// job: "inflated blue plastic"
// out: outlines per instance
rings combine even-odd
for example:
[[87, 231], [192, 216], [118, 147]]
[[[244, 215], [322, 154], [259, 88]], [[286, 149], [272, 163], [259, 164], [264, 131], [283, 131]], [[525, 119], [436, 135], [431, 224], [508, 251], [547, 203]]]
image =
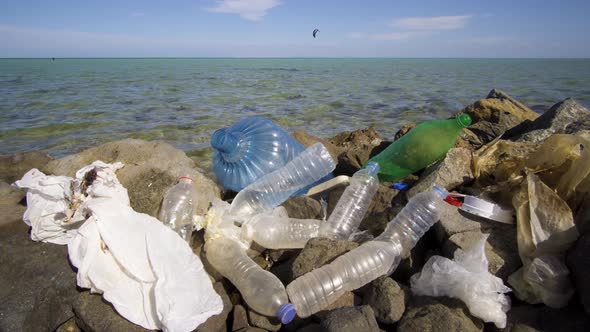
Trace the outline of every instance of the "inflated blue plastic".
[[[261, 117], [250, 117], [241, 120], [227, 128], [217, 130], [211, 137], [211, 144], [214, 149], [213, 163], [212, 167], [218, 182], [226, 189], [238, 192], [262, 176], [280, 168], [299, 154], [305, 150], [304, 146], [293, 138], [283, 129], [267, 118]], [[305, 190], [297, 194], [305, 193]]]

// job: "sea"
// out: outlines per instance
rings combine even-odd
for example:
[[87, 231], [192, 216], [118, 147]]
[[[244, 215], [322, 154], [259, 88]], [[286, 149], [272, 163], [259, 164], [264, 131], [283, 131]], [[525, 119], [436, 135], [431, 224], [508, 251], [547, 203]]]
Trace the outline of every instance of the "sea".
[[45, 151], [57, 158], [109, 141], [127, 138], [165, 141], [184, 151], [207, 169], [213, 153], [208, 141], [216, 129], [226, 127], [245, 117], [256, 116], [268, 117], [289, 132], [302, 129], [315, 136], [328, 138], [342, 131], [373, 127], [386, 139], [391, 138], [404, 124], [447, 118], [464, 107], [486, 96], [491, 89], [499, 88], [539, 113], [570, 96], [590, 108], [590, 59], [417, 59], [395, 58], [152, 58], [60, 59], [0, 59], [0, 155], [37, 150]]

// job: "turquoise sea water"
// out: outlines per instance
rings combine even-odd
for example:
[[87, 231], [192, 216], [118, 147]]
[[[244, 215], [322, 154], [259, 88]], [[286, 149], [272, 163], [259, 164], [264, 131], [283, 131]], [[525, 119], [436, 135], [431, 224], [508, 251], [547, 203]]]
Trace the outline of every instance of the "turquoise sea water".
[[590, 59], [341, 59], [197, 59], [35, 59], [0, 59], [0, 155], [33, 150], [45, 150], [56, 158], [108, 141], [130, 137], [169, 142], [206, 164], [210, 157], [209, 138], [215, 129], [229, 125], [244, 117], [258, 115], [268, 117], [289, 131], [302, 129], [321, 137], [329, 137], [341, 131], [373, 126], [385, 137], [390, 137], [405, 123], [444, 118], [486, 95], [493, 88], [500, 88], [527, 105], [540, 112], [566, 97], [573, 97], [586, 106], [590, 106]]

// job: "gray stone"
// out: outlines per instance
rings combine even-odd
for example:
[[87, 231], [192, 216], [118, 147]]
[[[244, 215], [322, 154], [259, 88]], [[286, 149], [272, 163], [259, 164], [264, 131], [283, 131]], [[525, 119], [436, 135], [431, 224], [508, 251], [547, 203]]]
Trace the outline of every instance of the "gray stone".
[[76, 317], [76, 323], [83, 331], [104, 332], [120, 332], [129, 331], [133, 332], [150, 331], [130, 322], [118, 314], [111, 304], [102, 299], [101, 295], [91, 294], [87, 291], [79, 294], [78, 299], [74, 302], [73, 307]]
[[266, 332], [267, 330], [261, 328], [255, 327], [248, 327], [241, 329], [236, 332]]
[[269, 317], [262, 315], [251, 309], [248, 309], [248, 315], [250, 324], [256, 327], [259, 327], [268, 331], [278, 331], [282, 326], [281, 322], [278, 318], [274, 317]]
[[287, 210], [288, 216], [291, 218], [304, 219], [323, 219], [322, 212], [320, 203], [316, 200], [310, 197], [300, 196], [295, 197], [291, 197], [281, 205]]
[[174, 184], [179, 176], [187, 175], [193, 178], [193, 184], [199, 195], [196, 200], [198, 213], [204, 215], [208, 209], [211, 201], [215, 197], [220, 197], [220, 191], [216, 184], [204, 175], [203, 171], [182, 151], [162, 142], [151, 142], [134, 139], [119, 140], [85, 150], [80, 153], [49, 162], [47, 168], [52, 174], [73, 176], [78, 169], [97, 160], [109, 163], [120, 161], [126, 166], [117, 172], [117, 176], [121, 183], [128, 191], [132, 207], [139, 212], [146, 213], [152, 216], [157, 216], [160, 205], [166, 190]]
[[246, 328], [250, 326], [248, 322], [248, 315], [245, 307], [241, 305], [236, 305], [233, 307], [232, 318], [232, 326], [231, 331], [237, 331]]
[[223, 309], [221, 313], [217, 315], [210, 317], [195, 330], [195, 332], [227, 332], [227, 319], [233, 307], [232, 303], [226, 291], [221, 282], [217, 282], [213, 284], [214, 289], [222, 299], [223, 305]]
[[543, 141], [553, 134], [560, 133], [573, 133], [583, 129], [590, 129], [588, 125], [590, 121], [590, 111], [569, 97], [563, 101], [558, 103], [553, 106], [536, 120], [531, 122], [526, 122], [515, 128], [507, 132], [506, 136], [513, 140], [524, 141], [538, 143]]
[[493, 89], [486, 98], [478, 101], [468, 106], [462, 111], [470, 115], [473, 121], [466, 131], [471, 133], [468, 135], [462, 135], [462, 138], [467, 140], [467, 143], [475, 148], [477, 148], [491, 141], [502, 134], [506, 131], [518, 125], [524, 121], [532, 121], [539, 117], [538, 114], [500, 90]]
[[303, 130], [297, 130], [290, 135], [294, 138], [304, 146], [307, 147], [319, 142], [323, 144], [326, 148], [335, 162], [338, 160], [338, 156], [342, 151], [342, 149], [333, 144], [331, 141], [319, 138], [310, 134]]
[[309, 241], [299, 255], [295, 259], [292, 265], [292, 275], [293, 279], [297, 278], [331, 261], [337, 257], [359, 246], [357, 243], [344, 240], [332, 240], [325, 238], [314, 238]]
[[420, 331], [425, 332], [452, 331], [483, 331], [484, 324], [481, 320], [470, 315], [466, 306], [459, 300], [446, 297], [437, 297], [413, 296], [405, 313], [398, 325], [398, 332]]
[[382, 144], [383, 140], [379, 134], [372, 128], [368, 128], [359, 130], [342, 132], [329, 140], [336, 147], [340, 148], [340, 152], [338, 156], [338, 164], [336, 168], [336, 173], [341, 174], [351, 175], [359, 169], [373, 156], [385, 149], [386, 144]]
[[5, 182], [0, 182], [0, 226], [4, 225], [18, 222], [23, 223], [23, 215], [26, 209], [26, 205], [20, 203], [25, 198], [26, 192], [23, 190], [17, 189], [11, 186]]
[[80, 328], [76, 325], [76, 322], [74, 316], [67, 321], [58, 327], [55, 331], [56, 332], [81, 332]]
[[336, 309], [328, 313], [325, 318], [321, 322], [321, 326], [328, 332], [357, 332], [361, 331], [366, 332], [378, 331], [380, 330], [374, 315], [373, 311], [370, 306], [364, 305], [363, 306], [353, 307], [347, 307]]
[[399, 286], [397, 282], [388, 277], [381, 277], [371, 282], [367, 288], [363, 303], [370, 305], [373, 310], [376, 318], [379, 323], [388, 324], [392, 324], [400, 320], [405, 310], [405, 307], [408, 297], [405, 290]]
[[45, 173], [47, 173], [45, 167], [52, 159], [48, 154], [43, 152], [34, 151], [32, 152], [19, 153], [12, 155], [0, 156], [0, 181], [4, 181], [10, 183], [10, 184], [17, 180], [21, 179], [23, 175], [31, 169], [36, 168]]
[[53, 244], [36, 242], [29, 240], [28, 227], [21, 221], [0, 227], [0, 234], [0, 307], [0, 331], [53, 331], [73, 316], [71, 307], [78, 294], [76, 287], [76, 274], [69, 264], [67, 257], [67, 247]]
[[472, 170], [472, 153], [468, 149], [462, 148], [451, 148], [448, 152], [444, 159], [426, 169], [419, 180], [407, 193], [408, 199], [419, 193], [430, 190], [435, 184], [449, 190], [451, 190], [459, 186], [467, 183], [473, 180], [474, 176]]
[[507, 313], [507, 324], [505, 328], [495, 330], [501, 332], [523, 332], [546, 331], [586, 331], [590, 330], [590, 317], [586, 315], [582, 308], [571, 305], [567, 307], [559, 309], [555, 309], [544, 306], [539, 306], [519, 305], [511, 308]]
[[354, 293], [350, 291], [346, 292], [335, 301], [326, 307], [322, 310], [314, 314], [315, 317], [321, 319], [325, 317], [330, 312], [335, 309], [346, 307], [349, 307], [362, 304], [362, 299]]
[[295, 331], [298, 332], [325, 332], [327, 331], [323, 326], [319, 324], [314, 323], [305, 326]]
[[567, 258], [567, 264], [571, 271], [571, 275], [575, 285], [575, 287], [581, 302], [584, 307], [586, 312], [590, 315], [590, 285], [587, 280], [590, 280], [590, 233], [581, 236], [577, 241], [573, 248], [569, 252]]

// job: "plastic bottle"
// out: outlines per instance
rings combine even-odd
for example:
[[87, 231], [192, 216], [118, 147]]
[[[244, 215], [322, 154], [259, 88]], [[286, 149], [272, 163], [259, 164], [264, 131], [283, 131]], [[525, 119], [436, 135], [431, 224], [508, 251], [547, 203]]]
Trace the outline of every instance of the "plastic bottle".
[[267, 118], [261, 117], [250, 117], [239, 121], [228, 128], [220, 129], [214, 132], [210, 142], [214, 149], [213, 163], [212, 167], [219, 183], [225, 188], [238, 192], [259, 178], [283, 166], [304, 150], [304, 146], [291, 137], [287, 132]]
[[248, 216], [270, 210], [283, 202], [296, 192], [331, 173], [335, 166], [334, 162], [326, 148], [320, 143], [316, 143], [308, 148], [281, 168], [273, 172], [262, 177], [239, 192], [232, 202], [229, 213], [233, 215], [245, 218]]
[[350, 181], [350, 185], [346, 188], [329, 218], [320, 228], [319, 236], [335, 239], [348, 239], [351, 234], [357, 230], [370, 205], [372, 199], [379, 187], [379, 181], [377, 175], [379, 171], [379, 167], [378, 163], [370, 162], [367, 167], [356, 172], [352, 177]]
[[262, 246], [268, 249], [290, 249], [303, 248], [310, 238], [317, 237], [322, 221], [313, 219], [302, 219], [290, 218], [285, 215], [273, 215], [261, 214], [255, 216], [242, 225], [242, 239], [253, 241]]
[[215, 269], [225, 277], [230, 280], [235, 287], [241, 292], [242, 297], [249, 307], [261, 314], [273, 317], [277, 317], [285, 324], [289, 323], [295, 316], [295, 311], [292, 305], [288, 302], [288, 298], [284, 287], [281, 281], [273, 274], [263, 269], [251, 259], [247, 255], [244, 249], [236, 241], [223, 237], [219, 237], [208, 240], [205, 245], [206, 255], [207, 259]]
[[194, 208], [194, 197], [195, 193], [191, 178], [187, 176], [178, 177], [177, 183], [165, 193], [159, 216], [160, 221], [174, 230], [186, 241], [189, 241], [192, 233]]
[[335, 301], [344, 293], [360, 287], [383, 275], [393, 272], [399, 263], [402, 253], [411, 249], [422, 235], [439, 219], [440, 212], [446, 192], [436, 187], [429, 192], [420, 193], [413, 197], [397, 216], [389, 223], [385, 231], [374, 240], [367, 242], [347, 253], [337, 258], [331, 263], [314, 270], [298, 278], [287, 286], [287, 293], [297, 312], [299, 317], [307, 317], [325, 308]]
[[380, 165], [379, 179], [384, 182], [399, 180], [410, 174], [415, 172], [444, 157], [447, 152], [454, 144], [462, 129], [471, 124], [471, 117], [464, 113], [458, 115], [455, 119], [431, 121], [422, 123], [394, 142], [383, 151], [369, 160], [371, 162], [376, 162]]

